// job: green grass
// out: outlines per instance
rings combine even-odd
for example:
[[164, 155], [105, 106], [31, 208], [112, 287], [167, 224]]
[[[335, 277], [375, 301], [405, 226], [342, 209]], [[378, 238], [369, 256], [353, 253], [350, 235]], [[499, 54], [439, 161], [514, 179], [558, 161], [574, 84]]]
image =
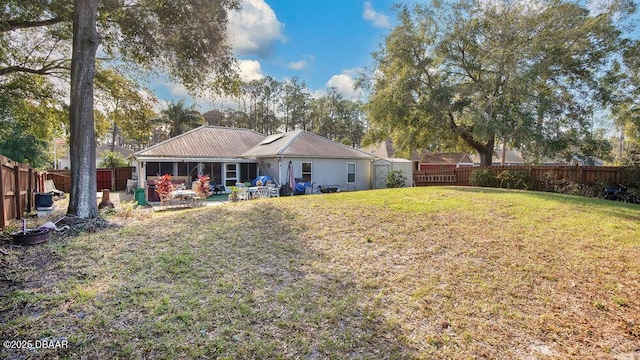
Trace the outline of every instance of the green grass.
[[478, 188], [407, 188], [257, 200], [220, 206], [151, 214], [147, 219], [128, 216], [128, 225], [119, 229], [56, 240], [34, 248], [10, 248], [1, 269], [0, 329], [3, 339], [32, 340], [53, 336], [70, 340], [68, 350], [2, 350], [1, 356], [89, 358], [465, 358], [632, 358], [640, 355], [640, 206], [553, 194]]

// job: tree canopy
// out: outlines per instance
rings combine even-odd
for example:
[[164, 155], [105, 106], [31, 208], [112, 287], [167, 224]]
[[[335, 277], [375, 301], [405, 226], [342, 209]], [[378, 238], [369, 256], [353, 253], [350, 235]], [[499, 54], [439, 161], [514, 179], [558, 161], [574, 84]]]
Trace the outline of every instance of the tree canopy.
[[204, 86], [212, 79], [221, 80], [230, 79], [234, 73], [235, 62], [226, 39], [227, 11], [238, 7], [238, 0], [169, 0], [165, 1], [147, 0], [128, 1], [116, 0], [90, 0], [84, 1], [62, 0], [7, 0], [0, 9], [0, 82], [15, 74], [28, 74], [58, 76], [71, 80], [69, 123], [71, 170], [71, 193], [68, 213], [86, 218], [97, 216], [95, 188], [95, 146], [93, 83], [96, 72], [95, 60], [99, 44], [105, 60], [134, 65], [149, 71], [162, 71], [191, 89]]
[[614, 63], [624, 47], [621, 30], [614, 20], [636, 11], [632, 3], [625, 3], [613, 10], [594, 15], [579, 3], [559, 0], [543, 1], [437, 1], [427, 4], [396, 6], [398, 24], [386, 38], [380, 50], [373, 54], [374, 64], [370, 78], [372, 92], [367, 107], [371, 130], [368, 136], [370, 141], [392, 138], [402, 150], [408, 151], [430, 147], [435, 150], [444, 150], [464, 146], [478, 151], [483, 165], [491, 165], [496, 141], [505, 142], [535, 158], [560, 152], [571, 144], [588, 136], [594, 109], [610, 105], [611, 91], [616, 80]]

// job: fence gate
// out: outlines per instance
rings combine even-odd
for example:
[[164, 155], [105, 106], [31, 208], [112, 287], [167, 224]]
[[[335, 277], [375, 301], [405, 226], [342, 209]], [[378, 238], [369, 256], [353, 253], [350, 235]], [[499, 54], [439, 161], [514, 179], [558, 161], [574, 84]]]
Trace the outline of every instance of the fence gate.
[[389, 171], [390, 166], [387, 164], [375, 164], [373, 169], [374, 173], [374, 189], [377, 189], [386, 188], [386, 178]]
[[112, 189], [112, 173], [111, 169], [97, 169], [96, 173], [97, 187], [96, 191], [100, 192], [104, 189]]

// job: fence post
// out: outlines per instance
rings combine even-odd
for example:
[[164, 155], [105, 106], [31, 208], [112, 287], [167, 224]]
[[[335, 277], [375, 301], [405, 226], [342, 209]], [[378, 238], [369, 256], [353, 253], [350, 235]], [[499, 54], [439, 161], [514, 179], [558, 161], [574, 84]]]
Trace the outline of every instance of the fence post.
[[4, 177], [4, 164], [6, 159], [4, 156], [0, 156], [0, 197], [1, 195], [0, 202], [0, 230], [4, 230], [6, 226], [8, 220], [5, 207], [5, 200]]
[[16, 219], [20, 219], [23, 213], [21, 201], [20, 180], [20, 164], [16, 162], [14, 165], [14, 179], [15, 177], [14, 186], [15, 186], [14, 191], [14, 197], [16, 212]]
[[27, 196], [27, 211], [29, 214], [32, 210], [34, 203], [34, 193], [33, 189], [34, 181], [34, 175], [33, 168], [29, 167], [28, 172]]

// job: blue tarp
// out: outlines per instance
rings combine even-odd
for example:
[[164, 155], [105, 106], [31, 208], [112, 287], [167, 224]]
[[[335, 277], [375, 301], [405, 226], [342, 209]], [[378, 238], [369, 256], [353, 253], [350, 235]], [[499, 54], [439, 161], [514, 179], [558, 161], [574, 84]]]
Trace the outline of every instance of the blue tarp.
[[312, 186], [313, 185], [309, 182], [301, 182], [297, 181], [295, 187], [295, 194], [305, 194], [306, 187], [307, 188]]
[[268, 180], [272, 180], [273, 182], [273, 178], [269, 176], [259, 176], [253, 180], [252, 179], [252, 183], [251, 181], [252, 186], [256, 186], [257, 181], [261, 181], [264, 186]]

